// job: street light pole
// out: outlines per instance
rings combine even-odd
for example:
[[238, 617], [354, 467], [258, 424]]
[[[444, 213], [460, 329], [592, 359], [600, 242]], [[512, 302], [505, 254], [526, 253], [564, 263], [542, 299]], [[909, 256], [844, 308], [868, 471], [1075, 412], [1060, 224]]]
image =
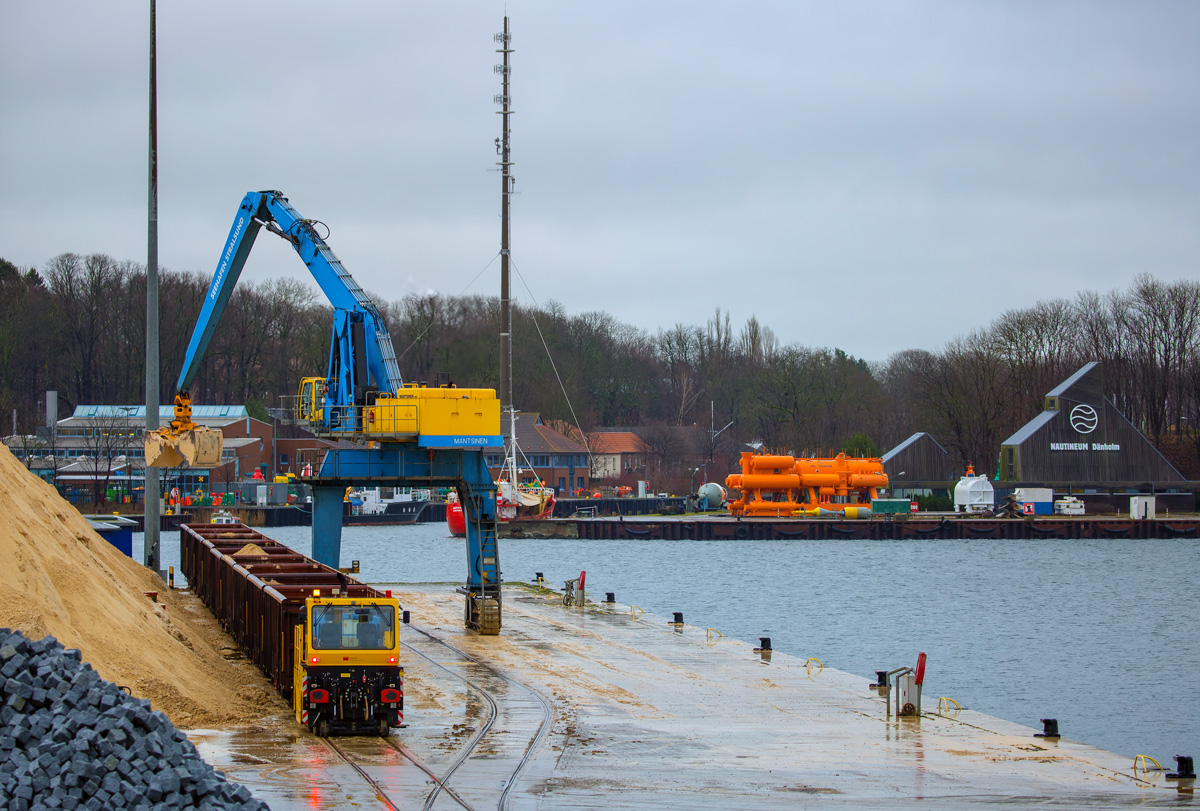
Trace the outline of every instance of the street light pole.
[[[151, 0], [150, 5], [148, 204], [146, 323], [146, 370], [145, 383], [146, 405], [145, 428], [148, 433], [159, 428], [159, 335], [157, 147], [156, 62], [156, 19], [155, 0]], [[144, 565], [156, 572], [160, 570], [160, 482], [158, 469], [146, 465], [144, 480], [143, 510], [144, 514]]]

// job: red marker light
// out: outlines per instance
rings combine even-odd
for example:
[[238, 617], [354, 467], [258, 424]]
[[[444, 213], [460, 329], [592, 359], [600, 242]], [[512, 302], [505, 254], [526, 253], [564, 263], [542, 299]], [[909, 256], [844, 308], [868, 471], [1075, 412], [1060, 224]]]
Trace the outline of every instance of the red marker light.
[[397, 662], [397, 658], [393, 656], [388, 658], [388, 663], [390, 664], [394, 664]]
[[310, 659], [310, 663], [315, 665], [319, 663], [319, 657], [314, 655]]

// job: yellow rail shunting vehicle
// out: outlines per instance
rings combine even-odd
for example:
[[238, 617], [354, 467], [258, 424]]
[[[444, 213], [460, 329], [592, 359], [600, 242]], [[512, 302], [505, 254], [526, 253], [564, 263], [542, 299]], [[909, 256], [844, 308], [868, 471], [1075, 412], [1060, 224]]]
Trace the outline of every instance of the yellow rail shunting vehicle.
[[321, 597], [319, 589], [314, 589], [314, 594], [306, 599], [301, 621], [294, 626], [293, 708], [298, 721], [323, 738], [332, 732], [376, 732], [385, 735], [402, 721], [403, 670], [398, 664], [397, 622], [399, 605], [394, 598]]
[[332, 568], [319, 563], [241, 524], [186, 524], [181, 527], [181, 569], [198, 596], [292, 706], [298, 722], [317, 734], [385, 734], [403, 723], [403, 670], [399, 662], [399, 623], [402, 617], [398, 600]]

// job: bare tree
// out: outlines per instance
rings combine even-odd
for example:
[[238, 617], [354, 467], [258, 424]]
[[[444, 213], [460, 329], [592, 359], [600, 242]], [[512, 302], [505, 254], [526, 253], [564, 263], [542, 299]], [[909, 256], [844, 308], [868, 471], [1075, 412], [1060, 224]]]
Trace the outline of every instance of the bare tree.
[[126, 418], [115, 414], [108, 416], [98, 416], [89, 418], [84, 421], [85, 434], [84, 445], [88, 455], [81, 461], [92, 467], [93, 502], [98, 509], [103, 509], [107, 502], [107, 492], [114, 466], [126, 460], [125, 454], [129, 448], [139, 445], [138, 438], [141, 431]]

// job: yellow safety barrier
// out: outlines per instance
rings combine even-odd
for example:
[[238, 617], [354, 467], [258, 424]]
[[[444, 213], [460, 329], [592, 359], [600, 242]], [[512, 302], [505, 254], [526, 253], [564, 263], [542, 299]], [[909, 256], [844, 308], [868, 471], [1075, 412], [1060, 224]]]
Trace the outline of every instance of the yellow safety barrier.
[[1134, 760], [1134, 772], [1136, 773], [1139, 769], [1139, 763], [1141, 771], [1148, 772], [1152, 770], [1146, 763], [1154, 763], [1154, 771], [1164, 771], [1162, 765], [1155, 759], [1149, 756], [1138, 754]]
[[[643, 609], [635, 605], [631, 605], [630, 608], [631, 619], [636, 620], [645, 613]], [[639, 612], [635, 615], [634, 611]]]
[[953, 705], [954, 711], [957, 712], [961, 712], [962, 708], [960, 704], [952, 698], [946, 697], [940, 697], [938, 703], [937, 714], [943, 715], [950, 710], [950, 705]]
[[823, 670], [823, 664], [820, 660], [813, 657], [809, 657], [804, 664], [804, 666], [808, 671], [811, 676], [813, 662], [815, 662], [818, 668], [818, 673]]
[[718, 639], [723, 638], [723, 634], [718, 630], [714, 628], [706, 628], [706, 637], [709, 644], [715, 644], [717, 640], [713, 640], [714, 634]]

